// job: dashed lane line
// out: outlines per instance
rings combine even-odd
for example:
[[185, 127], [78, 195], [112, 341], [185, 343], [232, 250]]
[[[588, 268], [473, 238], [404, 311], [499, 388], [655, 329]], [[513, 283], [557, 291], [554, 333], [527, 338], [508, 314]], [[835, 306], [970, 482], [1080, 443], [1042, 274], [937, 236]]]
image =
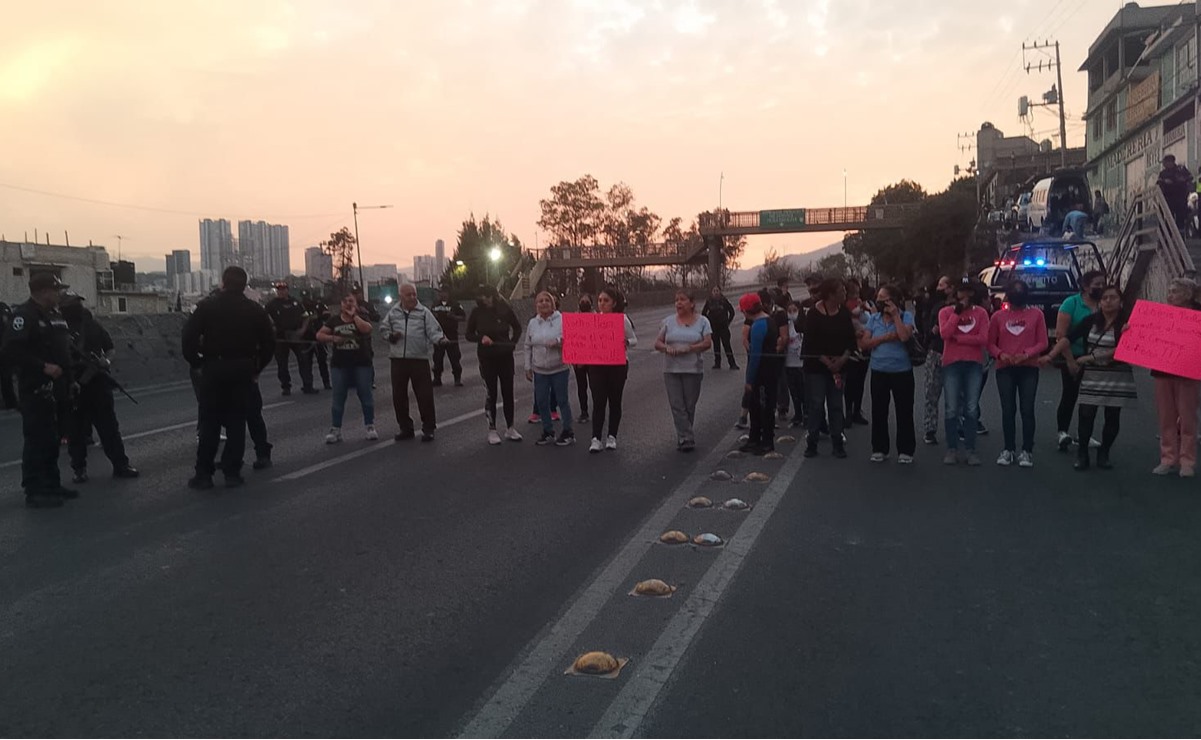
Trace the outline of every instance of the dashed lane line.
[[[464, 726], [458, 736], [470, 738], [502, 736], [548, 679], [561, 671], [565, 654], [602, 611], [603, 607], [624, 587], [633, 571], [664, 530], [679, 513], [683, 502], [695, 495], [708, 479], [710, 472], [719, 465], [741, 432], [734, 430], [719, 442], [714, 448], [672, 492], [614, 557], [583, 590], [574, 597], [565, 613], [521, 652], [523, 657], [511, 667], [505, 680]], [[777, 476], [776, 485], [782, 490], [796, 470], [785, 465], [789, 478]], [[724, 550], [730, 549], [733, 543], [743, 539], [742, 527]], [[765, 514], [775, 507], [767, 506]]]

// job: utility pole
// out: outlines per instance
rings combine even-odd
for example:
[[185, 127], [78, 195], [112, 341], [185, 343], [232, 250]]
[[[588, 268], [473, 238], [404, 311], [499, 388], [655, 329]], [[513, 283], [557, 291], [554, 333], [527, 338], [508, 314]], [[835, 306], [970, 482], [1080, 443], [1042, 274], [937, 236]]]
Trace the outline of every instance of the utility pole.
[[[1061, 167], [1067, 167], [1066, 125], [1060, 52], [1060, 45], [1058, 41], [1053, 42], [1048, 41], [1036, 42], [1028, 45], [1023, 43], [1022, 47], [1024, 66], [1028, 75], [1033, 69], [1040, 72], [1055, 69], [1057, 78], [1056, 85], [1051, 92], [1043, 95], [1044, 105], [1058, 104], [1060, 128]], [[1054, 48], [1054, 62], [1041, 58], [1036, 66], [1025, 60], [1025, 52], [1030, 51], [1036, 51], [1048, 56], [1051, 48]], [[1197, 0], [1200, 8], [1201, 0]]]

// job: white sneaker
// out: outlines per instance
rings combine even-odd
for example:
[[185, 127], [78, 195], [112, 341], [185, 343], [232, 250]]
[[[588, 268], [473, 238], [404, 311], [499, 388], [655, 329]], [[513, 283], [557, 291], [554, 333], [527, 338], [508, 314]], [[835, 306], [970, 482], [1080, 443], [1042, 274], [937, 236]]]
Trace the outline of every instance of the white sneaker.
[[1165, 464], [1161, 464], [1152, 470], [1152, 475], [1165, 476], [1173, 474], [1177, 472], [1176, 466]]
[[1026, 451], [1021, 451], [1017, 458], [1019, 467], [1026, 468], [1030, 468], [1034, 467], [1033, 454]]
[[1094, 438], [1089, 438], [1089, 449], [1101, 449], [1101, 443]]
[[617, 444], [617, 438], [613, 435], [608, 435], [605, 445], [605, 450], [616, 450], [618, 445]]
[[506, 432], [504, 436], [507, 440], [515, 442], [519, 442], [523, 440], [523, 436], [514, 428], [510, 427]]
[[599, 438], [594, 437], [591, 441], [589, 448], [589, 453], [598, 453], [603, 451], [604, 445]]
[[379, 439], [378, 433], [374, 425], [368, 425], [366, 428], [366, 439], [370, 441], [375, 441]]
[[487, 440], [488, 444], [493, 445], [500, 445], [502, 441], [500, 436], [496, 429], [490, 429], [487, 436]]
[[996, 461], [997, 466], [1011, 466], [1015, 460], [1014, 452], [1004, 449]]
[[914, 460], [913, 456], [905, 454], [899, 454], [897, 460], [898, 464], [907, 465], [913, 464]]
[[223, 442], [227, 441], [227, 435], [223, 428], [219, 434], [219, 441]]
[[1058, 433], [1057, 441], [1057, 445], [1061, 451], [1067, 451], [1074, 442], [1073, 438], [1067, 433], [1062, 431]]
[[342, 436], [341, 429], [337, 427], [331, 427], [325, 438], [325, 444], [334, 444], [342, 441]]
[[887, 459], [885, 454], [876, 452], [878, 453], [873, 453], [870, 457], [870, 461], [874, 463], [883, 463]]

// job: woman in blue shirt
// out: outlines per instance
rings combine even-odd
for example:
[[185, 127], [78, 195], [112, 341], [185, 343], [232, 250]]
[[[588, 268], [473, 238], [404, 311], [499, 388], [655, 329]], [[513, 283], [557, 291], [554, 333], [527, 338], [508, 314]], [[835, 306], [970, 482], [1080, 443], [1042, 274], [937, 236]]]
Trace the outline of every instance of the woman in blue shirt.
[[890, 399], [896, 407], [898, 463], [911, 465], [916, 447], [916, 436], [914, 422], [915, 381], [907, 344], [914, 330], [913, 313], [903, 310], [903, 296], [896, 286], [884, 285], [877, 292], [877, 312], [869, 315], [859, 336], [860, 351], [870, 352], [871, 394], [872, 462], [882, 462], [887, 459], [891, 443], [888, 424]]

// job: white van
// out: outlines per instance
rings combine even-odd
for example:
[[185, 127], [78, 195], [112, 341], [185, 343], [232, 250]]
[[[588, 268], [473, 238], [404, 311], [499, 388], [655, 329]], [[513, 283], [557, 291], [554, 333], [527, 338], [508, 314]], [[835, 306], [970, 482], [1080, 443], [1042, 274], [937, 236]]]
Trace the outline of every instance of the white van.
[[1063, 170], [1050, 177], [1044, 178], [1037, 183], [1032, 190], [1028, 213], [1028, 220], [1032, 231], [1044, 231], [1049, 228], [1055, 237], [1063, 234], [1063, 220], [1074, 204], [1083, 203], [1086, 213], [1091, 213], [1092, 198], [1085, 173], [1081, 170]]

